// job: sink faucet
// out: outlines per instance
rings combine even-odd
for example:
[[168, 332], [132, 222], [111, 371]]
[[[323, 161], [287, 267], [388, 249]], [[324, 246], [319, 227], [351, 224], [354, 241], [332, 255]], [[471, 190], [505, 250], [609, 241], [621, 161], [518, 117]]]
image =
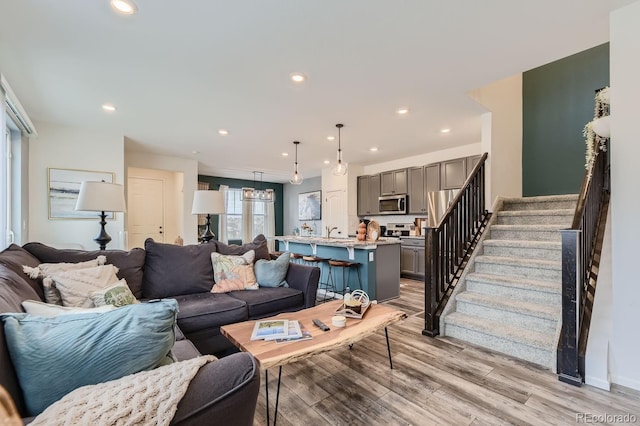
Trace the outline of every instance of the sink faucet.
[[330, 238], [331, 234], [332, 231], [338, 229], [336, 226], [332, 227], [328, 226], [326, 227], [327, 233], [327, 238]]

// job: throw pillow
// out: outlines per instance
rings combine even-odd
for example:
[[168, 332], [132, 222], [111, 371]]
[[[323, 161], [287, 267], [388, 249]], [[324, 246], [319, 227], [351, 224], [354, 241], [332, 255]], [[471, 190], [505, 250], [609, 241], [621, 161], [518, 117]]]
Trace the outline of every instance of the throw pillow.
[[266, 287], [289, 287], [289, 286], [285, 279], [289, 268], [290, 256], [288, 252], [285, 252], [276, 259], [268, 261], [266, 260], [258, 260], [255, 264], [255, 273], [259, 286]]
[[93, 302], [96, 307], [107, 306], [112, 305], [116, 307], [119, 307], [128, 305], [138, 303], [137, 299], [135, 298], [124, 279], [122, 279], [115, 284], [105, 289], [90, 292], [90, 296]]
[[117, 274], [117, 268], [112, 265], [103, 265], [98, 267], [67, 271], [52, 274], [43, 281], [45, 284], [50, 278], [55, 284], [55, 286], [60, 293], [63, 306], [82, 307], [88, 308], [95, 306], [89, 294], [93, 291], [104, 289], [118, 282]]
[[34, 300], [26, 300], [22, 302], [22, 306], [27, 313], [31, 315], [52, 318], [61, 315], [92, 313], [103, 313], [115, 309], [115, 306], [107, 305], [95, 308], [84, 308], [66, 307], [54, 304], [49, 304]]
[[142, 289], [143, 269], [145, 265], [145, 257], [146, 253], [143, 248], [134, 248], [128, 251], [111, 249], [104, 251], [96, 250], [92, 251], [69, 249], [60, 249], [48, 246], [41, 243], [33, 242], [24, 245], [23, 248], [37, 258], [41, 263], [58, 263], [65, 262], [76, 263], [94, 259], [99, 255], [105, 255], [107, 259], [106, 263], [115, 265], [119, 269], [117, 277], [126, 279], [129, 286], [134, 295], [138, 298], [142, 298]]
[[23, 269], [24, 265], [32, 267], [38, 266], [41, 262], [33, 255], [21, 247], [15, 244], [12, 244], [0, 253], [0, 264], [5, 266], [16, 273], [25, 277], [30, 287], [34, 289], [37, 292], [40, 299], [44, 299], [41, 282], [37, 280], [29, 278], [23, 275]]
[[210, 242], [205, 244], [180, 246], [169, 244], [158, 243], [150, 238], [145, 241], [146, 259], [143, 281], [143, 297], [153, 299], [205, 292], [209, 292], [213, 284], [213, 272], [210, 254], [216, 251], [216, 242]]
[[92, 313], [45, 318], [22, 313], [1, 314], [8, 349], [18, 377], [29, 416], [36, 416], [48, 406], [73, 390], [82, 386], [100, 383], [116, 379], [165, 364], [175, 340], [174, 328], [179, 304], [174, 300], [162, 300], [154, 302], [130, 305], [100, 314]]
[[[94, 259], [82, 262], [74, 263], [60, 262], [62, 263], [42, 263], [34, 267], [30, 267], [27, 265], [23, 265], [23, 272], [29, 276], [32, 279], [44, 278], [45, 279], [54, 273], [66, 271], [82, 269], [103, 265], [106, 263], [106, 258], [103, 254]], [[60, 294], [54, 283], [50, 280], [43, 281], [43, 286], [44, 298], [47, 303], [62, 305], [62, 299]]]
[[257, 289], [258, 287], [253, 269], [253, 261], [256, 253], [252, 250], [240, 256], [224, 255], [215, 252], [211, 253], [211, 259], [213, 267], [215, 284], [210, 292], [219, 293], [235, 290], [244, 290]]

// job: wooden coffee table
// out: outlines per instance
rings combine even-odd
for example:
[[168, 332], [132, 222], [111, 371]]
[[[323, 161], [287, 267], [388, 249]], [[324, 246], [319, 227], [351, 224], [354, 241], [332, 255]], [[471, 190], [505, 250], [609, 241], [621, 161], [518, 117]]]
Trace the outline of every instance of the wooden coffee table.
[[[387, 326], [402, 319], [406, 318], [406, 314], [399, 310], [383, 305], [374, 304], [370, 305], [362, 319], [347, 318], [347, 325], [343, 329], [332, 326], [331, 318], [343, 302], [338, 300], [299, 311], [280, 314], [276, 316], [262, 319], [279, 319], [298, 320], [312, 335], [313, 339], [279, 344], [272, 341], [250, 340], [251, 335], [256, 321], [250, 321], [222, 326], [220, 332], [242, 351], [250, 353], [255, 357], [261, 369], [265, 371], [265, 384], [267, 404], [267, 425], [269, 421], [268, 368], [279, 367], [277, 392], [274, 419], [274, 425], [276, 424], [282, 368], [283, 365], [302, 360], [338, 347], [352, 344], [384, 328], [389, 358], [390, 368], [393, 368]], [[313, 324], [312, 320], [317, 318], [330, 327], [330, 331], [324, 332]]]

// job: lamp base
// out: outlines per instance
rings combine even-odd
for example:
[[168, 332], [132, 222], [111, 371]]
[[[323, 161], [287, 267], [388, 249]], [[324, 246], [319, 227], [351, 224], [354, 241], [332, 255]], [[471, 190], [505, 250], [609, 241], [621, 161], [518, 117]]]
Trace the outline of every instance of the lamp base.
[[107, 233], [105, 229], [106, 221], [106, 215], [104, 211], [102, 211], [100, 216], [101, 218], [100, 224], [101, 226], [101, 230], [94, 239], [95, 242], [99, 244], [100, 250], [106, 250], [106, 245], [112, 240], [111, 236]]
[[205, 230], [200, 237], [200, 239], [203, 243], [207, 243], [213, 239], [215, 239], [215, 234], [211, 231], [210, 226], [210, 224], [211, 214], [207, 214], [207, 219], [206, 226]]

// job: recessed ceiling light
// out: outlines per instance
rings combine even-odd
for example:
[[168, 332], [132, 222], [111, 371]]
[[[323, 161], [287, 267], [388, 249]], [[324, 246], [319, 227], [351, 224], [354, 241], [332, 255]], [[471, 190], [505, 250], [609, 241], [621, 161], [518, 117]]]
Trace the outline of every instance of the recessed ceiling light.
[[400, 115], [404, 115], [408, 114], [409, 110], [409, 109], [404, 107], [396, 110], [396, 113]]
[[114, 112], [116, 111], [116, 107], [112, 104], [106, 103], [102, 105], [102, 109], [105, 111], [110, 112]]
[[442, 130], [441, 128], [441, 133], [448, 133], [452, 130], [449, 128], [443, 128]]
[[193, 150], [192, 153], [193, 154], [195, 155], [201, 153], [199, 151], [195, 150]]
[[289, 154], [287, 152], [283, 152], [280, 154], [284, 157], [287, 157]]
[[327, 140], [331, 141], [335, 140], [335, 136], [329, 136], [328, 135]]
[[295, 83], [302, 83], [306, 81], [307, 77], [303, 74], [298, 72], [295, 72], [290, 74], [290, 79]]
[[371, 147], [370, 150], [372, 152], [377, 152], [378, 150], [378, 148], [376, 147]]
[[324, 162], [322, 163], [326, 164], [330, 164], [330, 161], [328, 160], [324, 160]]
[[225, 136], [229, 134], [229, 131], [225, 129], [220, 129], [219, 128], [218, 133], [221, 135]]
[[126, 15], [130, 15], [135, 14], [138, 10], [137, 6], [130, 0], [111, 0], [110, 3], [116, 12]]

